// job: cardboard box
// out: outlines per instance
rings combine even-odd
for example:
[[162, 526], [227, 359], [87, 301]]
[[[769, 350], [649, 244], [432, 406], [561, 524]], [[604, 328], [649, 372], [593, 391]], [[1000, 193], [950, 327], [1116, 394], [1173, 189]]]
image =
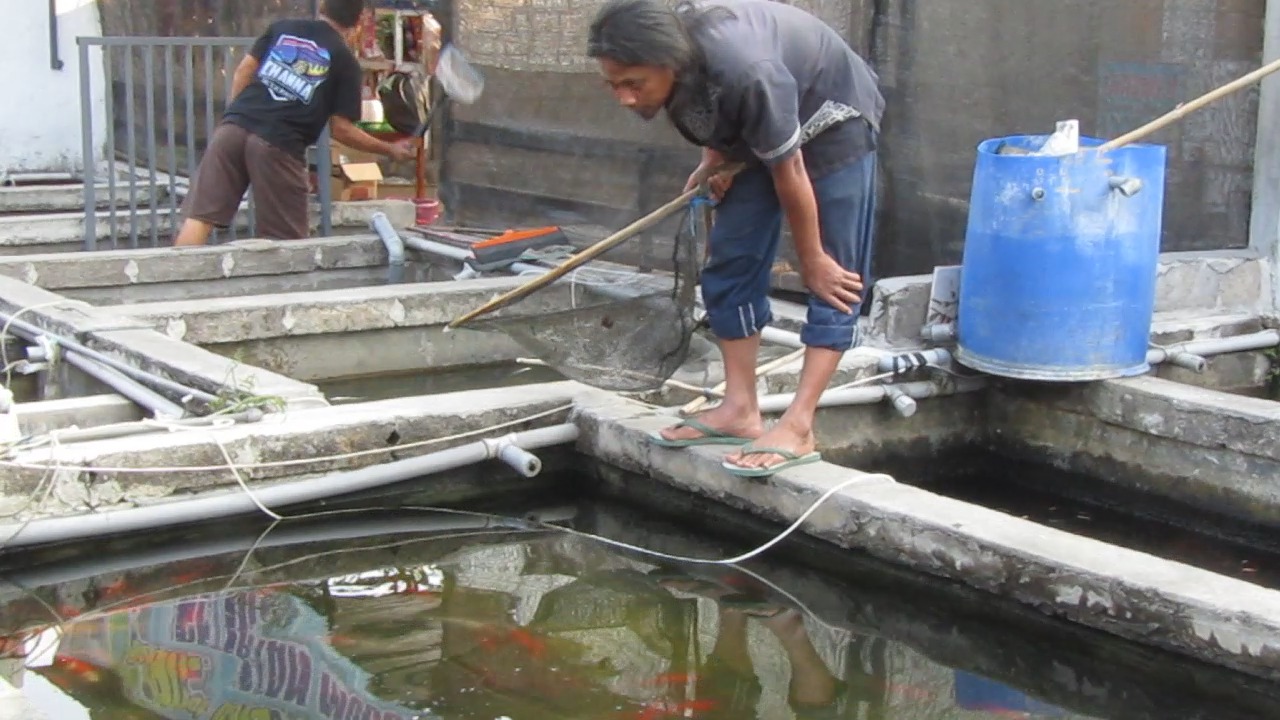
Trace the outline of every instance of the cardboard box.
[[[370, 200], [379, 198], [379, 186], [384, 179], [382, 171], [378, 163], [364, 159], [377, 157], [368, 153], [361, 153], [339, 145], [335, 144], [330, 148], [330, 163], [331, 173], [328, 179], [331, 199], [336, 200], [347, 201]], [[319, 193], [318, 166], [313, 165], [310, 173], [312, 193]]]
[[352, 201], [378, 199], [379, 185], [383, 178], [381, 170], [376, 163], [343, 163], [335, 166], [337, 174], [330, 178], [331, 198], [335, 200]]

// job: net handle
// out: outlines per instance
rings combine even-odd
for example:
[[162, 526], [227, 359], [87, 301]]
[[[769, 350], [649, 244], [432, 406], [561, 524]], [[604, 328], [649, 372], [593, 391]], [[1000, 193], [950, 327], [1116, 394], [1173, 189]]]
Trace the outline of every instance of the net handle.
[[694, 186], [667, 203], [608, 237], [577, 253], [560, 265], [544, 274], [493, 299], [483, 305], [456, 318], [447, 325], [448, 329], [454, 329], [482, 315], [488, 314], [551, 284], [578, 267], [596, 258], [625, 241], [657, 224], [684, 207], [701, 192], [700, 186], [712, 175], [726, 173], [732, 176], [746, 167], [741, 163], [729, 163], [707, 170]]
[[1270, 63], [1177, 107], [1171, 111], [1140, 127], [1097, 147], [1097, 153], [1103, 153], [1140, 140], [1180, 120], [1195, 111], [1226, 96], [1259, 82], [1267, 76], [1280, 70], [1280, 58]]

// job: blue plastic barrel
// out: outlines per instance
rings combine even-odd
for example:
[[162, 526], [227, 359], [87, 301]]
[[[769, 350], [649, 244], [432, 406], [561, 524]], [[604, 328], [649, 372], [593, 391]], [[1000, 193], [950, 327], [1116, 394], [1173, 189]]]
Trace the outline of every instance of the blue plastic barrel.
[[978, 145], [963, 256], [957, 314], [957, 360], [967, 366], [996, 376], [1043, 381], [1086, 381], [1137, 375], [1150, 370], [1146, 361], [1153, 312], [1162, 225], [1166, 151], [1164, 146], [1133, 144], [1100, 154], [1094, 149], [1104, 141], [1082, 137], [1078, 154], [1057, 157], [1026, 155], [1042, 146], [1047, 135], [991, 138]]

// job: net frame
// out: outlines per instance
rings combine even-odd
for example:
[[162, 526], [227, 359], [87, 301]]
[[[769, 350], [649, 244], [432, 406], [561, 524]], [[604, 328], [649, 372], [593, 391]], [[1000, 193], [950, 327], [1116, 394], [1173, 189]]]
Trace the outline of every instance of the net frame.
[[[693, 335], [702, 326], [696, 295], [701, 267], [699, 249], [707, 226], [698, 222], [700, 202], [689, 202], [678, 217], [672, 244], [670, 272], [642, 271], [629, 266], [609, 267], [597, 260], [590, 266], [582, 266], [483, 317], [469, 321], [465, 327], [476, 331], [504, 333], [538, 360], [569, 379], [601, 389], [622, 392], [645, 392], [659, 389], [689, 358]], [[551, 289], [567, 295], [558, 308], [545, 309]]]

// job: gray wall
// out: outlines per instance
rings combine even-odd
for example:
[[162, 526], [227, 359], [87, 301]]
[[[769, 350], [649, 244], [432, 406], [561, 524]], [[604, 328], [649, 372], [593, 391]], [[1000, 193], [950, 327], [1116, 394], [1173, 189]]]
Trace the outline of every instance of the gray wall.
[[[799, 3], [827, 20], [876, 63], [889, 104], [882, 147], [883, 206], [877, 275], [914, 274], [960, 260], [975, 145], [987, 136], [1051, 131], [1056, 120], [1077, 117], [1085, 134], [1109, 138], [1136, 127], [1181, 103], [1251, 70], [1260, 64], [1265, 0], [858, 0]], [[659, 121], [645, 124], [617, 107], [582, 54], [587, 23], [597, 0], [463, 0], [458, 6], [458, 37], [463, 47], [484, 69], [490, 82], [481, 103], [454, 112], [460, 134], [446, 152], [445, 181], [455, 183], [445, 203], [472, 220], [502, 212], [538, 220], [583, 216], [617, 228], [677, 193], [697, 154]], [[1256, 88], [1219, 102], [1152, 138], [1169, 146], [1164, 250], [1246, 247], [1257, 105]]]

